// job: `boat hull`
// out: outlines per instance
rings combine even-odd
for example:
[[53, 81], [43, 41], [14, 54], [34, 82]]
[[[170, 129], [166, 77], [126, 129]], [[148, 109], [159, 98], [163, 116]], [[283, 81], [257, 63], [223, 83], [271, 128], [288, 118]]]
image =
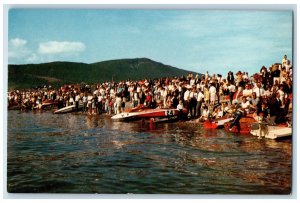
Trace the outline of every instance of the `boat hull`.
[[223, 128], [225, 123], [228, 122], [229, 122], [234, 118], [219, 118], [221, 119], [217, 119], [212, 121], [205, 121], [203, 124], [204, 128], [207, 129], [212, 129]]
[[[55, 111], [54, 110], [54, 114], [59, 114], [68, 113], [72, 112], [76, 110], [76, 105], [74, 105], [76, 104], [72, 105], [59, 109]], [[83, 104], [79, 104], [79, 108], [78, 106], [79, 109], [83, 108]]]
[[126, 112], [115, 115], [110, 118], [113, 120], [135, 120], [139, 119], [156, 118], [166, 118], [171, 117], [178, 116], [179, 112], [177, 109], [144, 109], [136, 112]]
[[[275, 139], [287, 137], [291, 137], [292, 135], [292, 128], [290, 127], [272, 126], [268, 126], [268, 129], [266, 133], [263, 137], [270, 139]], [[255, 130], [251, 130], [251, 132], [250, 133], [255, 136], [260, 136], [259, 134], [259, 130], [257, 129]]]
[[[250, 133], [252, 129], [252, 124], [256, 122], [254, 118], [250, 117], [244, 117], [240, 119], [240, 131], [239, 133], [244, 134], [250, 134]], [[230, 128], [231, 122], [226, 122], [224, 125], [225, 131], [229, 132], [238, 133], [238, 128], [237, 130], [237, 126], [233, 126], [230, 131]]]

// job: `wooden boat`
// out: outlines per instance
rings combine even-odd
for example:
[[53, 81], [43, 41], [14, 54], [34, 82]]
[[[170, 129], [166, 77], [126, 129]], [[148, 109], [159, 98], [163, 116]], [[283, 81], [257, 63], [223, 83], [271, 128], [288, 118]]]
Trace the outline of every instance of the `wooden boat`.
[[[287, 126], [272, 126], [268, 125], [268, 130], [266, 131], [266, 135], [264, 135], [265, 138], [272, 139], [276, 139], [285, 137], [289, 137], [292, 136], [292, 128]], [[253, 130], [251, 130], [250, 133], [255, 136], [259, 136], [259, 130], [257, 129]]]
[[[253, 117], [249, 116], [245, 116], [247, 117], [242, 117], [239, 122], [240, 122], [240, 133], [243, 134], [250, 134], [250, 133], [252, 129], [252, 124], [256, 122], [256, 121]], [[230, 131], [230, 128], [231, 122], [226, 122], [224, 125], [225, 131], [229, 132], [238, 133], [238, 130], [236, 126], [233, 126]]]
[[[115, 115], [111, 117], [111, 119], [116, 120], [133, 120], [147, 118], [171, 118], [179, 115], [179, 111], [177, 109], [173, 108], [160, 108], [152, 109], [142, 106], [138, 106], [140, 107], [134, 108], [132, 109], [127, 112], [120, 113]], [[187, 114], [187, 110], [185, 108], [182, 113]]]
[[205, 129], [215, 129], [224, 127], [224, 124], [227, 122], [229, 122], [234, 119], [232, 117], [228, 118], [226, 117], [222, 117], [214, 120], [210, 120], [204, 121], [203, 125]]

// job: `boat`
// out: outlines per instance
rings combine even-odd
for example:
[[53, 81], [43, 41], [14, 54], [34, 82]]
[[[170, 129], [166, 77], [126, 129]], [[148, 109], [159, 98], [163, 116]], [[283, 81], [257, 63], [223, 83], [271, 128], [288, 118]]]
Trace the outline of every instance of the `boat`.
[[[240, 122], [240, 133], [243, 134], [250, 134], [250, 133], [252, 129], [252, 124], [256, 122], [256, 120], [251, 116], [245, 116], [247, 117], [242, 117], [239, 122]], [[224, 125], [225, 131], [229, 132], [238, 133], [238, 131], [237, 126], [233, 126], [230, 131], [230, 128], [231, 122], [226, 122]]]
[[40, 108], [43, 109], [47, 107], [51, 107], [56, 106], [58, 105], [58, 101], [46, 100], [44, 101], [43, 101], [41, 105], [37, 105], [33, 108], [36, 109]]
[[58, 101], [48, 100], [46, 100], [42, 102], [42, 106], [44, 107], [53, 105], [57, 105], [58, 103]]
[[[142, 105], [132, 109], [127, 112], [120, 113], [115, 115], [110, 118], [113, 120], [133, 120], [151, 118], [166, 118], [165, 120], [173, 119], [174, 117], [179, 115], [179, 110], [178, 110], [174, 108], [160, 108], [152, 109], [145, 107]], [[187, 110], [185, 108], [182, 113], [187, 114]]]
[[[76, 107], [75, 103], [74, 105], [67, 106], [63, 108], [59, 109], [55, 111], [54, 110], [54, 114], [56, 114], [69, 113], [75, 111]], [[83, 108], [83, 104], [79, 104], [79, 108], [78, 106], [79, 109]]]
[[222, 118], [218, 118], [214, 120], [210, 120], [204, 121], [203, 125], [205, 129], [215, 129], [224, 127], [224, 124], [227, 122], [229, 122], [234, 119], [231, 116], [230, 118], [226, 117], [220, 117]]
[[[268, 125], [268, 129], [264, 137], [270, 139], [276, 139], [281, 138], [288, 137], [292, 136], [292, 128], [288, 126], [272, 126]], [[259, 130], [257, 129], [253, 130], [251, 130], [250, 133], [255, 136], [259, 136]]]

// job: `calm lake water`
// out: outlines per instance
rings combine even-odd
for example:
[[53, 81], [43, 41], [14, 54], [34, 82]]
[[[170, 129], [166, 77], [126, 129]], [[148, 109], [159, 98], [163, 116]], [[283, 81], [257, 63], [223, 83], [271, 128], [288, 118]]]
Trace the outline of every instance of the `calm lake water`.
[[108, 116], [89, 116], [81, 114], [71, 114], [57, 115], [50, 112], [36, 113], [28, 112], [8, 111], [7, 156], [7, 186], [8, 192], [17, 193], [62, 193], [143, 194], [281, 194], [287, 194], [291, 193], [292, 167], [292, 140], [288, 139], [279, 141], [259, 139], [253, 136], [227, 133], [223, 130], [205, 130], [199, 125], [184, 123], [169, 123], [153, 124], [138, 122], [127, 123], [119, 122], [112, 122]]

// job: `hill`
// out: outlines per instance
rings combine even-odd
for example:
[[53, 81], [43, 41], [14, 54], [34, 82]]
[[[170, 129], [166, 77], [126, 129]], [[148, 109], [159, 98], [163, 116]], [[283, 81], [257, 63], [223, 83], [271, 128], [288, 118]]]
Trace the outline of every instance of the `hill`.
[[151, 79], [163, 77], [167, 77], [187, 75], [190, 71], [183, 70], [145, 58], [139, 58], [135, 59], [125, 59], [105, 61], [91, 64], [68, 62], [56, 62], [37, 64], [11, 65], [8, 66], [8, 89], [25, 88], [32, 88], [41, 85], [50, 84], [53, 86], [59, 86], [64, 84], [81, 83], [79, 82], [91, 83], [95, 83], [114, 80], [115, 81], [130, 79], [135, 80], [147, 78]]

